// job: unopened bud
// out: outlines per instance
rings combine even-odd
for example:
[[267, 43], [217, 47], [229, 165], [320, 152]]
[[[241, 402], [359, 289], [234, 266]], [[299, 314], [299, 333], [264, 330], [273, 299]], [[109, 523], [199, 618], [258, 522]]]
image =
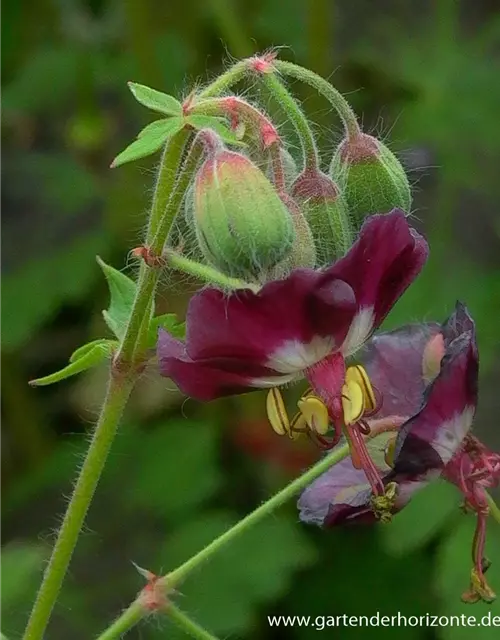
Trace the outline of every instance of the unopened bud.
[[292, 249], [295, 237], [291, 216], [273, 186], [259, 168], [243, 155], [220, 147], [214, 149], [209, 157], [200, 168], [195, 181], [194, 204], [194, 221], [199, 245], [206, 259], [216, 267], [228, 275], [245, 278], [258, 276], [287, 257]]
[[344, 254], [352, 244], [352, 235], [346, 205], [336, 185], [330, 177], [316, 169], [305, 169], [296, 179], [291, 187], [292, 195], [301, 207], [312, 231], [316, 247], [318, 265], [328, 264]]
[[411, 192], [409, 182], [405, 172], [400, 162], [387, 146], [372, 136], [363, 133], [359, 135], [342, 141], [334, 156], [331, 167], [331, 175], [340, 184], [350, 212], [359, 226], [366, 216], [379, 213], [386, 213], [397, 207], [409, 213], [411, 205]]
[[313, 236], [308, 223], [298, 204], [288, 194], [282, 193], [280, 196], [282, 201], [286, 206], [290, 214], [295, 234], [295, 240], [288, 256], [273, 268], [269, 274], [270, 278], [274, 279], [284, 277], [290, 273], [293, 269], [303, 267], [313, 268], [316, 264], [316, 250]]

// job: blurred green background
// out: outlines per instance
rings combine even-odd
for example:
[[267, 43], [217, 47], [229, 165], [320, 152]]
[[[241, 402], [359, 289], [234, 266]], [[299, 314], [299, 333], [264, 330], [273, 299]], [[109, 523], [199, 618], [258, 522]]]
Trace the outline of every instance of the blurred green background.
[[[2, 27], [3, 144], [2, 467], [3, 492], [2, 631], [12, 640], [20, 635], [102, 398], [105, 368], [48, 388], [31, 390], [26, 381], [62, 367], [76, 346], [107, 333], [99, 311], [106, 306], [107, 291], [95, 254], [131, 274], [126, 253], [141, 241], [157, 157], [110, 171], [109, 163], [152, 118], [131, 96], [125, 82], [132, 80], [184, 96], [197, 80], [215, 76], [232, 59], [283, 44], [281, 55], [332, 79], [362, 117], [366, 130], [382, 136], [402, 158], [414, 182], [414, 221], [429, 237], [433, 253], [424, 274], [397, 305], [387, 326], [424, 319], [444, 319], [458, 297], [468, 304], [477, 322], [481, 354], [481, 389], [476, 432], [493, 448], [500, 448], [499, 414], [500, 220], [497, 205], [500, 195], [500, 10], [497, 0], [378, 0], [175, 0], [4, 0]], [[130, 602], [143, 583], [130, 561], [157, 572], [172, 569], [313, 462], [319, 453], [305, 444], [291, 445], [272, 435], [264, 418], [262, 393], [202, 405], [186, 399], [152, 370], [146, 373], [134, 395], [94, 503], [47, 635], [51, 639], [90, 639]], [[467, 588], [474, 518], [458, 511], [460, 496], [453, 487], [438, 483], [424, 491], [391, 525], [323, 532], [302, 526], [292, 503], [219, 554], [186, 581], [177, 604], [220, 637], [305, 640], [318, 634], [312, 628], [269, 629], [266, 615], [442, 614], [500, 615], [500, 604], [463, 606], [459, 595]], [[325, 629], [333, 637], [477, 638], [497, 638], [498, 628]], [[302, 85], [291, 84], [311, 119], [317, 123], [326, 161], [340, 139], [340, 126], [327, 104]], [[189, 294], [199, 285], [167, 276], [161, 293], [159, 312], [184, 311]], [[491, 585], [500, 593], [500, 527], [492, 520], [487, 538]], [[127, 637], [152, 640], [183, 637], [164, 620], [150, 620]]]

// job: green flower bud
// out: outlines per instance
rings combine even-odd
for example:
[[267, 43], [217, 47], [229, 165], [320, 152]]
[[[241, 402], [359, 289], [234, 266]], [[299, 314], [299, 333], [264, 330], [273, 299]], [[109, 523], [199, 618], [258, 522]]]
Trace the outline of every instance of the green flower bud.
[[344, 254], [350, 247], [352, 243], [352, 234], [345, 202], [340, 193], [338, 188], [331, 178], [319, 170], [306, 168], [297, 178], [291, 186], [291, 193], [300, 206], [312, 231], [316, 247], [318, 265], [328, 264]]
[[290, 213], [295, 233], [295, 241], [289, 255], [284, 261], [288, 272], [295, 268], [304, 267], [314, 268], [317, 261], [315, 244], [312, 232], [304, 214], [295, 200], [287, 194], [283, 193], [279, 195]]
[[206, 259], [214, 266], [227, 275], [245, 278], [257, 277], [283, 260], [291, 251], [295, 237], [291, 216], [273, 186], [260, 169], [242, 154], [229, 151], [221, 146], [213, 148], [208, 158], [201, 167], [196, 177], [194, 195], [194, 222], [199, 245]]
[[411, 190], [406, 174], [401, 164], [393, 153], [381, 142], [372, 136], [362, 133], [356, 137], [348, 138], [341, 142], [332, 161], [331, 170], [332, 177], [337, 180], [345, 196], [350, 213], [359, 226], [367, 215], [388, 212], [395, 208], [399, 208], [406, 212], [410, 212], [411, 204]]

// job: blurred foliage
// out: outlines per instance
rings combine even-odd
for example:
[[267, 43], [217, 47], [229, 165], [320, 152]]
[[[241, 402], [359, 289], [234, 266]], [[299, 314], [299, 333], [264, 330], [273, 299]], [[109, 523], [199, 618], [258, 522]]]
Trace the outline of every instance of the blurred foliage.
[[[18, 637], [28, 613], [58, 518], [86, 444], [83, 430], [93, 422], [102, 395], [103, 369], [53, 388], [29, 391], [25, 382], [61, 368], [78, 345], [105, 335], [106, 286], [93, 256], [99, 254], [133, 278], [126, 254], [140, 242], [154, 174], [152, 157], [112, 171], [108, 164], [151, 120], [130, 95], [125, 82], [132, 80], [183, 97], [197, 78], [206, 79], [219, 71], [227, 54], [236, 58], [282, 43], [281, 55], [331, 77], [363, 117], [366, 129], [377, 133], [402, 155], [415, 185], [414, 220], [430, 239], [433, 254], [422, 276], [397, 305], [387, 326], [423, 319], [443, 319], [458, 298], [466, 300], [477, 322], [481, 354], [481, 402], [476, 429], [491, 447], [500, 447], [497, 418], [500, 407], [495, 377], [499, 375], [500, 223], [498, 214], [500, 146], [500, 13], [497, 2], [445, 0], [411, 2], [354, 0], [348, 3], [319, 0], [188, 0], [166, 3], [155, 0], [4, 0], [2, 21], [3, 121], [3, 295], [2, 316], [3, 518], [2, 579], [3, 631], [9, 639]], [[156, 571], [172, 569], [263, 500], [314, 459], [317, 453], [267, 437], [261, 393], [202, 406], [184, 400], [164, 379], [158, 387], [153, 371], [147, 372], [130, 406], [129, 423], [122, 426], [50, 629], [50, 638], [88, 638], [104, 627], [143, 585], [129, 560]], [[460, 515], [456, 491], [439, 483], [425, 490], [389, 526], [322, 532], [300, 526], [292, 504], [217, 555], [183, 584], [178, 605], [217, 634], [244, 638], [314, 637], [317, 631], [298, 627], [281, 632], [266, 625], [266, 614], [312, 615], [424, 613], [500, 615], [500, 604], [462, 606], [459, 594], [467, 587], [473, 518]], [[339, 126], [324, 101], [293, 82], [308, 114], [322, 127], [321, 142], [330, 156], [339, 138]], [[169, 276], [156, 312], [182, 314], [194, 285]], [[488, 541], [491, 583], [500, 592], [500, 530], [491, 522]], [[405, 628], [405, 638], [469, 638], [468, 628]], [[133, 638], [180, 637], [165, 621], [151, 621], [129, 635]], [[370, 637], [399, 637], [400, 629], [370, 628]], [[477, 638], [496, 638], [494, 627], [475, 628]], [[344, 628], [341, 637], [359, 637], [359, 630]]]

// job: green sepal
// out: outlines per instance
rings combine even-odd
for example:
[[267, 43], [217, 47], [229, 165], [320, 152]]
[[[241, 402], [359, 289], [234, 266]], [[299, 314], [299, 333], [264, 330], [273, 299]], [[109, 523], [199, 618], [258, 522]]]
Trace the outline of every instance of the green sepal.
[[185, 322], [180, 322], [177, 318], [176, 314], [172, 313], [168, 313], [152, 318], [150, 323], [148, 345], [151, 349], [156, 345], [158, 337], [158, 330], [160, 327], [168, 331], [174, 338], [184, 339], [186, 329]]
[[109, 286], [110, 296], [110, 304], [107, 310], [103, 310], [103, 316], [108, 326], [117, 338], [121, 340], [125, 333], [126, 328], [131, 312], [136, 293], [136, 283], [123, 273], [108, 265], [97, 255], [97, 261], [103, 271]]
[[171, 96], [141, 84], [130, 82], [129, 81], [128, 86], [136, 100], [143, 105], [152, 110], [173, 116], [182, 116], [182, 105], [178, 100]]
[[[100, 340], [92, 342], [77, 349], [70, 359], [70, 364], [55, 373], [28, 382], [32, 386], [43, 386], [55, 383], [80, 373], [101, 363], [110, 356], [118, 345], [117, 341], [111, 340]], [[80, 352], [80, 356], [75, 358], [75, 355]]]
[[185, 123], [190, 125], [197, 130], [209, 128], [216, 132], [224, 142], [242, 147], [247, 145], [223, 122], [225, 121], [220, 118], [215, 116], [199, 115], [191, 115], [184, 118]]
[[158, 121], [150, 124], [138, 134], [138, 138], [122, 151], [112, 162], [111, 168], [115, 168], [126, 163], [148, 156], [156, 152], [164, 145], [167, 140], [181, 130], [185, 123], [184, 119], [180, 116]]

